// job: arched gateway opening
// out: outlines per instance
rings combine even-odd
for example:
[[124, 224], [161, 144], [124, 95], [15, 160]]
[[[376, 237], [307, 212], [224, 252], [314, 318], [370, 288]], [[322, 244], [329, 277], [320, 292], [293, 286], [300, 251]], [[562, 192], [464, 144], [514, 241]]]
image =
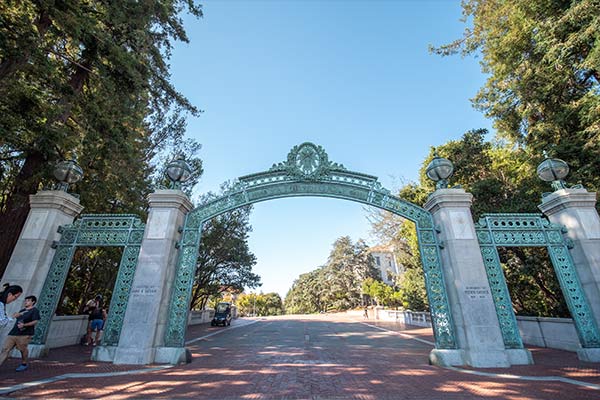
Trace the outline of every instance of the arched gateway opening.
[[167, 326], [164, 340], [165, 346], [180, 348], [184, 346], [193, 281], [200, 242], [202, 227], [205, 222], [225, 212], [244, 206], [273, 199], [304, 196], [327, 197], [353, 201], [389, 211], [415, 223], [429, 301], [436, 349], [457, 349], [455, 329], [443, 275], [438, 241], [432, 215], [424, 209], [394, 196], [378, 182], [377, 177], [348, 170], [342, 165], [331, 162], [321, 146], [306, 142], [294, 147], [289, 153], [286, 161], [274, 165], [267, 171], [241, 177], [228, 192], [221, 197], [201, 205], [189, 212], [186, 218], [180, 242], [178, 263], [170, 301]]

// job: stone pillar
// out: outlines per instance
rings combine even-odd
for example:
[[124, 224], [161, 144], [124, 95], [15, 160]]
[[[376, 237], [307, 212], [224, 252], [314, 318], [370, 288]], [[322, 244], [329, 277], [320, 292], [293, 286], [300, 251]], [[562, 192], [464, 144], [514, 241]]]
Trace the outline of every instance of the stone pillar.
[[[110, 348], [102, 346], [94, 350], [93, 359], [101, 361], [112, 361], [116, 364], [148, 364], [156, 361], [157, 348], [161, 348], [168, 316], [168, 310], [172, 285], [176, 268], [178, 251], [175, 245], [180, 236], [179, 229], [183, 224], [185, 216], [193, 207], [188, 197], [181, 190], [158, 190], [149, 195], [149, 214], [136, 270], [128, 303], [118, 346]], [[185, 349], [179, 349], [180, 353], [173, 362], [185, 362]]]
[[[581, 283], [597, 325], [600, 327], [600, 217], [595, 207], [596, 203], [596, 193], [589, 192], [585, 189], [560, 189], [544, 197], [539, 208], [548, 218], [551, 222], [567, 227], [566, 236], [572, 240], [574, 245], [570, 252]], [[582, 349], [578, 351], [580, 359], [587, 361], [600, 362], [600, 349]]]
[[[52, 247], [52, 243], [60, 239], [58, 227], [72, 223], [74, 219], [84, 208], [79, 203], [79, 199], [66, 192], [57, 190], [44, 190], [30, 196], [30, 210], [5, 272], [2, 278], [2, 282], [8, 282], [13, 285], [19, 285], [24, 289], [23, 297], [34, 294], [38, 299], [49, 270], [55, 251]], [[47, 350], [42, 346], [30, 345], [30, 357], [35, 358], [44, 354]], [[8, 305], [6, 313], [10, 315], [19, 310], [23, 302], [19, 300]], [[13, 326], [4, 328], [0, 337], [4, 337]]]
[[532, 357], [526, 349], [509, 350], [505, 349], [498, 320], [489, 285], [470, 209], [473, 196], [462, 189], [437, 189], [423, 207], [433, 214], [434, 223], [441, 230], [439, 237], [443, 244], [441, 251], [444, 275], [451, 310], [456, 328], [456, 333], [459, 350], [434, 349], [429, 356], [434, 364], [450, 365], [469, 365], [475, 367], [508, 367], [512, 364], [533, 364]]
[[[63, 191], [53, 190], [44, 190], [30, 196], [30, 211], [17, 243], [14, 249], [1, 282], [19, 285], [24, 289], [24, 296], [31, 295], [39, 296], [49, 270], [55, 251], [52, 247], [52, 242], [60, 240], [60, 235], [57, 230], [59, 226], [71, 224], [76, 216], [84, 209], [79, 203], [79, 199]], [[21, 302], [17, 301], [8, 306], [11, 312], [21, 306]]]

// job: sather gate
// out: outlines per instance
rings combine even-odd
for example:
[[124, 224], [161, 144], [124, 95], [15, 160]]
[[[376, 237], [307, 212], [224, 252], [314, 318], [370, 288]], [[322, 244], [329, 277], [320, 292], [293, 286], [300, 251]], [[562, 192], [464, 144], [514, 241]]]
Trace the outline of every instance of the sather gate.
[[[545, 198], [544, 213], [565, 224], [574, 224], [578, 215], [585, 215], [586, 221], [568, 227], [571, 238], [563, 239], [564, 227], [532, 214], [488, 214], [476, 226], [470, 212], [472, 196], [461, 189], [437, 188], [422, 208], [392, 195], [374, 176], [352, 171], [330, 160], [322, 147], [307, 142], [294, 147], [283, 162], [274, 165], [267, 171], [240, 177], [225, 195], [194, 208], [186, 195], [180, 190], [157, 190], [149, 196], [149, 216], [145, 225], [133, 215], [87, 215], [70, 224], [81, 209], [76, 198], [62, 191], [42, 191], [31, 198], [32, 210], [5, 275], [12, 282], [22, 285], [28, 293], [39, 291], [43, 318], [32, 349], [33, 356], [47, 352], [45, 339], [76, 246], [126, 246], [111, 305], [105, 341], [92, 352], [95, 360], [132, 364], [186, 362], [185, 336], [191, 294], [203, 224], [218, 215], [243, 206], [278, 198], [306, 196], [327, 197], [353, 201], [389, 211], [415, 223], [435, 337], [435, 348], [430, 355], [430, 362], [446, 365], [469, 365], [477, 367], [500, 367], [532, 363], [531, 354], [523, 347], [496, 252], [496, 246], [544, 245], [548, 247], [582, 344], [580, 359], [600, 362], [600, 334], [597, 329], [600, 318], [600, 278], [593, 274], [600, 266], [593, 264], [600, 240], [600, 219], [594, 208], [596, 195], [581, 189], [562, 189]], [[574, 243], [574, 263], [566, 246]], [[575, 211], [569, 209], [572, 196], [577, 199]], [[53, 232], [61, 226], [62, 235]]]
[[424, 267], [426, 286], [429, 299], [436, 346], [441, 349], [456, 349], [456, 339], [445, 287], [439, 253], [439, 245], [431, 214], [422, 208], [391, 195], [389, 190], [382, 188], [376, 177], [348, 170], [342, 165], [331, 162], [323, 148], [311, 143], [304, 143], [293, 148], [288, 155], [287, 160], [272, 167], [268, 171], [244, 176], [222, 197], [201, 205], [187, 215], [181, 240], [181, 246], [176, 279], [172, 293], [169, 311], [169, 321], [165, 339], [166, 346], [173, 347], [183, 346], [192, 287], [203, 223], [218, 215], [236, 208], [267, 200], [289, 197], [308, 196], [330, 197], [358, 202], [386, 210], [414, 222], [416, 226], [422, 263]]

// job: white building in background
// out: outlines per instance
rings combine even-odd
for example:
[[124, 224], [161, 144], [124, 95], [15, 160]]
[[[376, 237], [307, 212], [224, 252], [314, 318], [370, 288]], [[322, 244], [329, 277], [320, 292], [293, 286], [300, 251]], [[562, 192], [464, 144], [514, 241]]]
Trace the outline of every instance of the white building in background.
[[401, 273], [401, 266], [398, 265], [391, 245], [380, 245], [369, 248], [369, 251], [375, 262], [375, 266], [380, 272], [382, 281], [389, 285], [394, 285], [394, 277]]

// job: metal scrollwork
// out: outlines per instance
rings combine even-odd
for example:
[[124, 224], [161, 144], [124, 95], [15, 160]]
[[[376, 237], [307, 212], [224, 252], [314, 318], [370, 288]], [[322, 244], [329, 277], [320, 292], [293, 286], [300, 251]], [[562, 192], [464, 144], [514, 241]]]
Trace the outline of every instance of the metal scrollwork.
[[37, 303], [40, 314], [40, 320], [36, 327], [35, 334], [31, 342], [35, 344], [45, 344], [51, 320], [57, 306], [76, 248], [82, 246], [120, 246], [124, 247], [120, 265], [109, 309], [108, 319], [104, 330], [103, 345], [118, 345], [122, 324], [137, 263], [145, 226], [141, 221], [138, 216], [129, 214], [112, 215], [106, 214], [86, 214], [77, 219], [73, 224], [60, 226], [61, 239], [56, 245], [56, 251]]
[[323, 148], [312, 143], [304, 143], [291, 149], [285, 161], [274, 165], [267, 171], [240, 177], [227, 193], [220, 198], [210, 200], [191, 211], [186, 218], [178, 263], [177, 276], [170, 305], [168, 326], [165, 336], [165, 346], [183, 347], [190, 298], [202, 224], [206, 221], [225, 212], [251, 204], [272, 199], [301, 196], [329, 197], [349, 200], [384, 209], [414, 222], [418, 233], [420, 250], [425, 270], [427, 291], [432, 311], [432, 319], [437, 349], [457, 349], [455, 330], [443, 276], [437, 236], [435, 232], [431, 214], [420, 207], [394, 196], [378, 182], [377, 177], [347, 170], [343, 165], [331, 162]]
[[524, 247], [543, 246], [547, 248], [562, 291], [572, 316], [582, 347], [600, 347], [600, 333], [593, 317], [569, 251], [569, 240], [562, 235], [567, 232], [564, 227], [552, 223], [539, 214], [484, 214], [476, 225], [476, 230], [479, 241], [489, 283], [491, 288], [504, 342], [506, 348], [523, 348], [522, 340], [520, 336], [506, 282], [497, 251], [497, 247]]

